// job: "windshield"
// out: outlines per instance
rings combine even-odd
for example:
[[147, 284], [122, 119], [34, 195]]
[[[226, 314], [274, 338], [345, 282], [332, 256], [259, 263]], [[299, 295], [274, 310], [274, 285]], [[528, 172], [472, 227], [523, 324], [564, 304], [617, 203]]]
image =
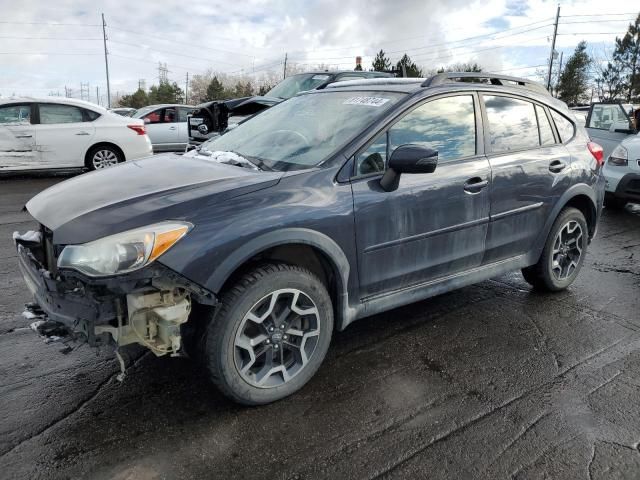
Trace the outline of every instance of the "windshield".
[[332, 75], [326, 74], [297, 74], [289, 77], [285, 79], [265, 94], [265, 96], [286, 99], [288, 99], [296, 95], [301, 92], [315, 89], [316, 88], [329, 80]]
[[306, 169], [318, 165], [338, 150], [380, 116], [402, 97], [402, 93], [378, 92], [332, 91], [295, 97], [264, 111], [221, 136], [210, 140], [201, 145], [202, 152], [232, 152], [268, 169], [281, 171]]

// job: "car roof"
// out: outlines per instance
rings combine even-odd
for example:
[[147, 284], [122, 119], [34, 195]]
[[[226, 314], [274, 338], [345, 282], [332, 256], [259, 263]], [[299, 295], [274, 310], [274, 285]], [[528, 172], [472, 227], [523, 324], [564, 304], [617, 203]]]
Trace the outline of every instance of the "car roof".
[[443, 93], [458, 91], [494, 90], [499, 92], [524, 96], [531, 98], [540, 102], [552, 105], [557, 109], [567, 112], [568, 108], [565, 103], [551, 96], [541, 84], [527, 79], [483, 72], [479, 73], [471, 72], [446, 72], [427, 78], [381, 78], [354, 80], [333, 83], [327, 86], [325, 91], [339, 90], [344, 91], [389, 91], [413, 94], [418, 92]]
[[142, 107], [137, 110], [146, 109], [162, 108], [171, 107], [185, 107], [194, 108], [194, 106], [193, 105], [179, 104], [171, 104], [167, 103], [169, 104], [159, 104], [149, 105]]
[[13, 97], [0, 99], [0, 105], [4, 105], [16, 103], [53, 103], [71, 105], [87, 108], [103, 112], [107, 111], [107, 109], [94, 103], [73, 98], [53, 96], [43, 97], [26, 97]]

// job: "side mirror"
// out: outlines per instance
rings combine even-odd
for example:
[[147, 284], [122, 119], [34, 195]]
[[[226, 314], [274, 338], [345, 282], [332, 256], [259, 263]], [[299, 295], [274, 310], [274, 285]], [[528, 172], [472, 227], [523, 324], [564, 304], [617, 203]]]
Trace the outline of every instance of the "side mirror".
[[433, 173], [437, 167], [438, 159], [438, 151], [429, 148], [411, 144], [402, 145], [395, 149], [390, 158], [388, 167], [380, 182], [382, 188], [386, 191], [392, 191], [398, 188], [401, 173]]

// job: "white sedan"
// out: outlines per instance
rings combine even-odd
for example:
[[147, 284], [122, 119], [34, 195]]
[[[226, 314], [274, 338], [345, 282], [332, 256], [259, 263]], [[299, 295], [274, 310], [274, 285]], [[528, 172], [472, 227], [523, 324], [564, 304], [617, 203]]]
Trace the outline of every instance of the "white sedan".
[[120, 116], [92, 103], [68, 98], [48, 97], [44, 98], [13, 98], [0, 100], [0, 172], [85, 169], [94, 170], [108, 167], [124, 161], [150, 156], [153, 150], [143, 121]]

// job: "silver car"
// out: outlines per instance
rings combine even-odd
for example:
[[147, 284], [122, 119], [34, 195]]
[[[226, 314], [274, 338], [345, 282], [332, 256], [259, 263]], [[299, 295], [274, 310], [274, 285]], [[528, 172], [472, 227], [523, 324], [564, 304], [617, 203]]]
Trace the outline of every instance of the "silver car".
[[193, 112], [194, 106], [174, 104], [164, 104], [160, 105], [152, 105], [138, 109], [132, 117], [144, 120], [146, 127], [147, 134], [151, 141], [154, 152], [180, 151], [184, 151], [189, 141], [187, 122], [187, 116]]

